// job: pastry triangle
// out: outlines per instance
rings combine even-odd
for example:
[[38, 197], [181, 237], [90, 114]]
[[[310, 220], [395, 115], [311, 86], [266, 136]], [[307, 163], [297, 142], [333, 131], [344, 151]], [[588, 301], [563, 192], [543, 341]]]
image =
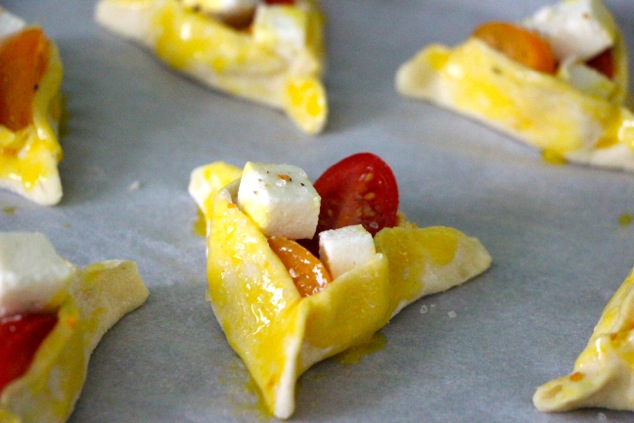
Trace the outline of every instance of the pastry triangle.
[[320, 79], [324, 66], [323, 27], [324, 19], [314, 0], [297, 0], [288, 4], [269, 4], [263, 1], [256, 4], [246, 26], [237, 27], [223, 16], [207, 12], [200, 1], [183, 2], [175, 0], [101, 0], [97, 5], [95, 16], [98, 23], [116, 34], [136, 42], [151, 52], [170, 67], [208, 86], [226, 93], [284, 111], [300, 129], [309, 134], [316, 134], [322, 131], [327, 121], [328, 108], [325, 89]]
[[578, 357], [570, 374], [553, 380], [539, 387], [533, 397], [533, 403], [538, 410], [548, 412], [557, 412], [594, 407], [634, 411], [634, 370], [632, 366], [634, 358], [634, 270], [628, 276], [606, 306], [585, 348]]

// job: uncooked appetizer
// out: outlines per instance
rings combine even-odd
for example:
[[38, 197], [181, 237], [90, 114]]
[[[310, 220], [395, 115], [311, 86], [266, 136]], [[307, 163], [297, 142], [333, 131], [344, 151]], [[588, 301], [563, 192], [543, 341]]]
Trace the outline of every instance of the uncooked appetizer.
[[325, 89], [321, 80], [324, 64], [323, 30], [324, 22], [323, 16], [315, 0], [101, 0], [97, 5], [95, 18], [103, 27], [144, 47], [170, 67], [214, 89], [284, 111], [300, 129], [309, 134], [316, 134], [322, 131], [327, 121], [328, 107]]
[[301, 374], [316, 363], [352, 347], [365, 343], [399, 311], [422, 296], [446, 290], [479, 275], [490, 266], [491, 256], [477, 239], [449, 227], [417, 227], [400, 212], [398, 188], [393, 172], [382, 159], [371, 153], [358, 153], [334, 164], [313, 184], [302, 169], [293, 165], [247, 162], [243, 169], [219, 161], [192, 171], [189, 190], [206, 218], [209, 296], [214, 313], [232, 348], [240, 355], [260, 390], [271, 413], [278, 418], [289, 418], [295, 410], [295, 386]]
[[522, 22], [516, 23], [497, 21], [483, 23], [461, 44], [452, 48], [437, 44], [429, 45], [401, 66], [396, 75], [396, 89], [404, 96], [433, 103], [477, 120], [542, 151], [547, 160], [558, 163], [567, 162], [634, 171], [634, 115], [624, 105], [628, 87], [628, 61], [624, 38], [609, 10], [598, 0], [566, 0], [539, 10]]
[[105, 333], [125, 315], [143, 304], [148, 296], [148, 290], [139, 275], [135, 262], [115, 260], [101, 262], [79, 269], [59, 256], [53, 246], [44, 234], [35, 232], [0, 232], [0, 421], [7, 423], [63, 423], [68, 419], [81, 392], [86, 378], [90, 356]]

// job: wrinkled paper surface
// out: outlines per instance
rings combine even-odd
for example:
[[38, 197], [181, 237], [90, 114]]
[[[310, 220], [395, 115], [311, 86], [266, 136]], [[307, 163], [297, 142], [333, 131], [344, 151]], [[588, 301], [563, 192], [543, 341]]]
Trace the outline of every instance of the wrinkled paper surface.
[[[530, 401], [536, 386], [571, 370], [605, 305], [634, 265], [634, 226], [626, 223], [634, 212], [634, 179], [633, 174], [545, 163], [538, 152], [481, 125], [447, 111], [397, 95], [393, 81], [397, 67], [430, 42], [456, 45], [483, 21], [497, 19], [518, 21], [548, 1], [452, 1], [348, 2], [322, 1], [328, 20], [325, 40], [330, 54], [326, 79], [331, 114], [325, 132], [317, 138], [303, 134], [281, 113], [214, 92], [168, 70], [141, 49], [101, 29], [93, 20], [94, 2], [75, 0], [6, 0], [2, 5], [30, 22], [39, 22], [59, 46], [65, 68], [64, 92], [68, 117], [61, 141], [65, 155], [60, 167], [65, 196], [57, 207], [44, 208], [7, 192], [0, 192], [0, 230], [39, 230], [45, 232], [60, 254], [80, 267], [106, 259], [134, 259], [151, 293], [147, 303], [118, 323], [103, 339], [92, 357], [87, 381], [70, 422], [158, 422], [267, 421], [246, 370], [227, 343], [206, 300], [205, 241], [196, 225], [198, 210], [186, 189], [193, 168], [219, 159], [240, 167], [248, 160], [290, 163], [304, 168], [314, 180], [332, 163], [355, 152], [370, 151], [382, 156], [393, 168], [400, 185], [401, 209], [420, 226], [447, 225], [479, 238], [494, 258], [489, 272], [458, 288], [420, 300], [406, 308], [380, 332], [386, 344], [354, 365], [336, 357], [312, 367], [300, 380], [293, 421], [560, 422], [631, 421], [632, 414], [597, 409], [550, 415], [538, 412]], [[627, 44], [634, 46], [634, 4], [629, 0], [608, 0], [608, 4], [622, 28]]]

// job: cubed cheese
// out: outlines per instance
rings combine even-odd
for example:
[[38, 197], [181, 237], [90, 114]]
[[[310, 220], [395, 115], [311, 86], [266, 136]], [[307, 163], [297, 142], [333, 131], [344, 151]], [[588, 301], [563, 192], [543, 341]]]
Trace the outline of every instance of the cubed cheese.
[[353, 225], [336, 229], [324, 231], [319, 234], [319, 251], [320, 259], [328, 268], [333, 279], [346, 272], [366, 263], [376, 255], [376, 251], [372, 235], [361, 225]]
[[219, 19], [229, 25], [239, 27], [245, 27], [251, 22], [258, 0], [182, 0], [183, 5], [197, 11], [199, 11]]
[[256, 0], [182, 0], [182, 3], [187, 7], [205, 12], [206, 13], [214, 14], [223, 13], [230, 13], [240, 11], [247, 9], [253, 10], [253, 8], [257, 5], [258, 1]]
[[17, 32], [23, 29], [26, 24], [23, 20], [4, 9], [0, 6], [0, 39], [4, 38]]
[[560, 64], [557, 75], [585, 93], [597, 97], [608, 100], [616, 88], [615, 83], [603, 74], [588, 66], [584, 62], [570, 61]]
[[297, 56], [298, 52], [302, 51], [306, 47], [308, 26], [308, 18], [305, 12], [295, 7], [279, 5], [268, 6], [263, 4], [258, 7], [256, 13], [253, 26], [253, 36], [256, 42], [273, 50], [290, 60]]
[[99, 1], [96, 6], [95, 11], [95, 18], [98, 23], [111, 30], [127, 38], [133, 39], [148, 47], [153, 46], [156, 36], [153, 29], [155, 24], [153, 18], [155, 11], [152, 1], [140, 2], [112, 1]]
[[54, 248], [47, 238], [41, 233], [13, 232], [0, 233], [0, 317], [20, 313], [28, 313], [46, 311], [54, 309], [62, 302], [66, 294], [70, 282], [76, 273], [76, 268], [71, 264], [58, 256]]
[[567, 0], [552, 6], [547, 6], [540, 9], [531, 17], [524, 22], [525, 26], [541, 34], [550, 44], [558, 60], [566, 60], [572, 57], [582, 61], [592, 58], [613, 45], [617, 32], [616, 25], [608, 9], [598, 0]]
[[237, 198], [238, 205], [242, 211], [253, 219], [267, 236], [281, 236], [291, 239], [308, 239], [313, 237], [318, 222], [321, 200], [319, 195], [303, 170], [295, 166], [280, 164], [270, 164], [247, 162], [244, 167]]

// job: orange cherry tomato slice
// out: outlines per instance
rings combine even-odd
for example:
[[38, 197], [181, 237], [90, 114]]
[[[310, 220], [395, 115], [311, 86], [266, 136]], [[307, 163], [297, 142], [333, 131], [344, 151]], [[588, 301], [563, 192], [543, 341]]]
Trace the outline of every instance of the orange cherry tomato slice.
[[607, 49], [601, 53], [593, 58], [587, 61], [588, 66], [603, 74], [610, 79], [613, 79], [615, 75], [615, 66], [613, 53], [612, 49]]
[[491, 47], [517, 62], [537, 71], [552, 74], [556, 72], [557, 64], [556, 59], [549, 44], [536, 33], [512, 24], [504, 22], [489, 22], [480, 26], [474, 31], [473, 35], [486, 43]]
[[0, 44], [0, 124], [13, 131], [17, 131], [24, 128], [32, 122], [33, 116], [34, 97], [39, 83], [48, 65], [50, 54], [50, 48], [48, 39], [40, 28], [29, 28], [9, 37]]
[[278, 236], [272, 236], [268, 241], [271, 248], [278, 256], [287, 269], [301, 296], [306, 297], [314, 294], [324, 289], [332, 280], [330, 275], [324, 264], [305, 248], [296, 242], [287, 238]]
[[41, 343], [46, 337], [57, 323], [57, 316], [54, 314], [30, 314], [28, 315], [19, 315], [7, 317], [0, 319], [0, 392], [12, 381], [22, 376], [27, 371], [30, 366], [34, 356]]

